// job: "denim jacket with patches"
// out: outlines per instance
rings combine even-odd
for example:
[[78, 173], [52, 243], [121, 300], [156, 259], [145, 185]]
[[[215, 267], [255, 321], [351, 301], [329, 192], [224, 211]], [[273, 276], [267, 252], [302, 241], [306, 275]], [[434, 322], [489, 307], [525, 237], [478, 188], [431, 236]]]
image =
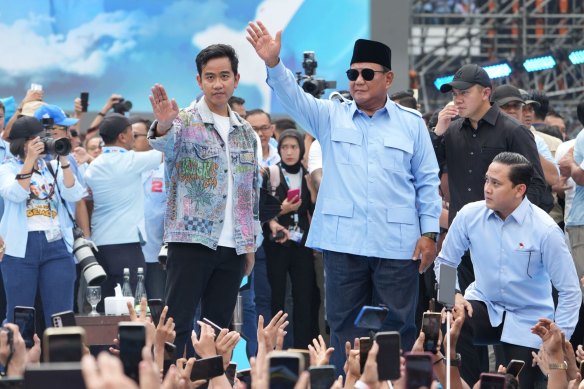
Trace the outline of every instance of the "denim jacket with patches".
[[228, 137], [230, 160], [228, 162], [225, 150], [226, 145], [215, 127], [212, 113], [203, 99], [189, 108], [181, 109], [170, 130], [164, 136], [155, 137], [156, 121], [152, 126], [149, 133], [149, 141], [154, 149], [164, 152], [165, 158], [165, 177], [167, 192], [167, 208], [165, 216], [164, 242], [198, 243], [213, 249], [217, 248], [226, 208], [228, 181], [228, 163], [230, 163], [233, 179], [233, 222], [236, 254], [242, 254], [255, 251], [255, 235], [260, 231], [259, 220], [259, 166], [257, 158], [257, 139], [251, 126], [229, 108], [230, 128]]

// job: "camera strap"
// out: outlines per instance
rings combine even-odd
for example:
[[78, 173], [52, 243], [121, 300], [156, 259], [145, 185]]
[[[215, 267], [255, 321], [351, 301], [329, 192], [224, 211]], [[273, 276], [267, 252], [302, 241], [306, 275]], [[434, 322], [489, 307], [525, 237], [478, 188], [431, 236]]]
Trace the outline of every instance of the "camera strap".
[[[58, 185], [57, 175], [50, 162], [50, 160], [47, 164], [49, 171], [54, 178], [55, 180], [55, 185], [57, 189], [58, 195], [59, 193], [59, 198], [71, 221], [72, 221], [74, 229], [79, 228], [74, 217], [72, 215], [65, 201], [61, 195], [60, 188], [59, 183]], [[57, 158], [57, 170], [60, 163], [60, 162]]]

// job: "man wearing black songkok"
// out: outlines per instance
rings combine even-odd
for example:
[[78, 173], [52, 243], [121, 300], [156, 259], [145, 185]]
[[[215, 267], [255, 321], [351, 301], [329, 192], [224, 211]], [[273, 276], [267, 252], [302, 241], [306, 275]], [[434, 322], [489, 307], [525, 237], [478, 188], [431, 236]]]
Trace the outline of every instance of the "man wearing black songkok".
[[249, 24], [247, 38], [267, 67], [268, 83], [286, 112], [321, 143], [323, 158], [323, 178], [306, 246], [323, 250], [326, 276], [326, 313], [331, 332], [331, 344], [335, 349], [331, 361], [341, 374], [345, 359], [345, 342], [370, 333], [367, 329], [357, 328], [354, 323], [362, 306], [384, 304], [390, 312], [377, 330], [401, 332], [402, 350], [410, 349], [417, 335], [414, 317], [418, 294], [418, 272], [423, 272], [434, 260], [436, 253], [435, 239], [439, 230], [439, 218], [442, 203], [438, 193], [438, 166], [429, 135], [419, 112], [401, 106], [391, 101], [387, 94], [394, 77], [391, 67], [391, 49], [383, 43], [365, 39], [356, 40], [347, 75], [352, 101], [320, 100], [304, 92], [291, 72], [280, 62], [281, 32], [272, 37], [263, 24], [259, 22]]

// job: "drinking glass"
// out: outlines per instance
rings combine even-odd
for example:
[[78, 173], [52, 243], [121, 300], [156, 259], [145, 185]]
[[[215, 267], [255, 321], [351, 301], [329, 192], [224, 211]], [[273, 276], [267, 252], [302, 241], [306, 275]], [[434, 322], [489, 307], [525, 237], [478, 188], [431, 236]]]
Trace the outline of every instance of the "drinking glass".
[[99, 316], [99, 314], [96, 310], [97, 303], [98, 304], [101, 300], [101, 287], [99, 286], [89, 286], [87, 287], [87, 291], [86, 298], [88, 303], [92, 306], [92, 310], [89, 314], [88, 316]]

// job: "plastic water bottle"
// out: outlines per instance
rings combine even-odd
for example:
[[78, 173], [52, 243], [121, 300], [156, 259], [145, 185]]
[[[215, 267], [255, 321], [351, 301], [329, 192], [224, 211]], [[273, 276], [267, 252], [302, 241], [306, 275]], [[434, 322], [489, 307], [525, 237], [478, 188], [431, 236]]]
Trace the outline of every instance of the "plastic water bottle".
[[144, 278], [144, 271], [142, 267], [138, 267], [137, 272], [138, 283], [137, 284], [135, 298], [135, 305], [140, 308], [140, 303], [142, 298], [148, 299], [147, 298], [147, 297]]
[[124, 268], [123, 271], [123, 280], [122, 295], [125, 297], [131, 297], [133, 296], [131, 287], [130, 282], [130, 272], [129, 268]]

